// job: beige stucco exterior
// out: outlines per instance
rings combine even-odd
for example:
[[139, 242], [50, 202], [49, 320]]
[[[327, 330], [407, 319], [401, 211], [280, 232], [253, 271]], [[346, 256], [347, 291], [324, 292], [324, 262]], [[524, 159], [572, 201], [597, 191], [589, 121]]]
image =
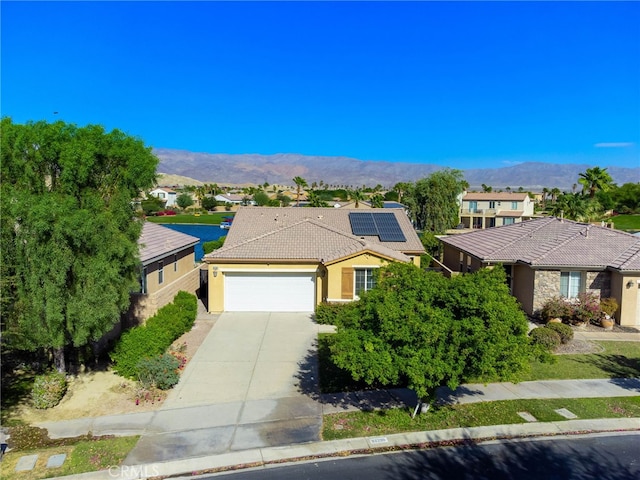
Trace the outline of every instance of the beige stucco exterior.
[[[162, 307], [172, 302], [176, 294], [180, 291], [196, 294], [200, 286], [200, 273], [201, 266], [195, 262], [194, 246], [160, 260], [154, 261], [145, 266], [143, 271], [146, 284], [144, 293], [139, 292], [132, 294], [130, 307], [125, 317], [127, 322], [132, 325], [140, 324], [153, 315]], [[160, 284], [159, 274], [160, 262], [163, 263], [163, 280]]]
[[[218, 260], [208, 264], [208, 309], [210, 313], [222, 313], [225, 309], [224, 301], [225, 272], [247, 272], [266, 273], [271, 272], [275, 274], [279, 272], [312, 272], [315, 276], [315, 305], [325, 302], [334, 302], [353, 301], [354, 293], [347, 299], [343, 293], [343, 273], [345, 269], [372, 268], [377, 268], [387, 265], [391, 260], [370, 252], [364, 252], [332, 262], [329, 262], [325, 265], [319, 262], [288, 262], [266, 261], [241, 262], [230, 260], [226, 261]], [[420, 256], [411, 257], [413, 265], [420, 266]]]
[[612, 272], [611, 281], [611, 296], [618, 300], [619, 308], [615, 315], [616, 320], [620, 325], [635, 326], [640, 326], [640, 274], [626, 274], [624, 275], [619, 272]]

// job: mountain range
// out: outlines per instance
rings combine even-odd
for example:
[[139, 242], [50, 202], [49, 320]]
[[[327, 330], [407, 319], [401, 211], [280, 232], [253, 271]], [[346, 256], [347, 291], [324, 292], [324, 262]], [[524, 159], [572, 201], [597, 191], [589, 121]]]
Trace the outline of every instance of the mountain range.
[[[365, 161], [347, 157], [312, 156], [297, 154], [277, 154], [271, 155], [249, 154], [214, 154], [162, 148], [152, 151], [160, 160], [158, 171], [166, 174], [192, 178], [200, 182], [223, 184], [268, 184], [291, 185], [293, 177], [300, 176], [309, 183], [322, 181], [329, 185], [371, 186], [380, 185], [389, 188], [399, 182], [415, 181], [445, 167], [432, 164], [398, 163], [375, 161]], [[510, 188], [514, 190], [522, 187], [526, 190], [540, 190], [544, 187], [571, 190], [578, 180], [580, 173], [596, 165], [576, 164], [558, 164], [535, 162], [526, 162], [507, 167], [470, 169], [463, 170], [464, 177], [471, 187], [479, 188], [483, 183], [497, 189]], [[608, 167], [607, 170], [617, 184], [640, 182], [640, 168]]]

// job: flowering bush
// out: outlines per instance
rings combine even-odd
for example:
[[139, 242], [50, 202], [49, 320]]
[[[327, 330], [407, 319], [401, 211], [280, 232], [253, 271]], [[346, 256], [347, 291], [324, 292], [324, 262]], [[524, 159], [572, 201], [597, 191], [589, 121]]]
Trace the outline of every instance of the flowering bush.
[[563, 320], [569, 320], [573, 315], [573, 306], [564, 298], [555, 296], [545, 302], [540, 312], [543, 320], [548, 321], [555, 318], [560, 318]]
[[66, 376], [62, 373], [58, 372], [52, 372], [47, 374], [37, 376], [32, 387], [31, 396], [34, 407], [38, 409], [45, 409], [55, 407], [61, 400], [66, 392], [67, 386]]
[[574, 321], [577, 323], [587, 323], [592, 322], [597, 323], [603, 314], [601, 308], [599, 299], [597, 295], [593, 293], [580, 293], [574, 308]]

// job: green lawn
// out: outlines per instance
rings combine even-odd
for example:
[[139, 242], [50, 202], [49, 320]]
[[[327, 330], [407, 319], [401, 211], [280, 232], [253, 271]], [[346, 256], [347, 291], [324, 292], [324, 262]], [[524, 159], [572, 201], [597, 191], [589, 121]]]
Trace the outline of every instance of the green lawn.
[[[139, 437], [133, 436], [131, 437], [119, 437], [96, 440], [82, 440], [70, 445], [64, 445], [24, 450], [13, 450], [6, 453], [2, 460], [2, 478], [9, 480], [29, 480], [47, 478], [54, 476], [63, 476], [103, 470], [120, 465], [125, 458], [135, 445]], [[38, 458], [34, 470], [23, 472], [15, 472], [15, 466], [21, 456], [38, 454]], [[46, 464], [49, 457], [57, 454], [66, 454], [67, 458], [60, 468], [47, 468]]]
[[635, 397], [575, 399], [553, 399], [502, 401], [435, 407], [425, 414], [418, 415], [412, 419], [410, 409], [395, 409], [366, 412], [341, 413], [324, 416], [322, 438], [326, 440], [391, 434], [414, 431], [424, 431], [464, 427], [526, 423], [516, 412], [529, 412], [541, 422], [567, 420], [555, 412], [556, 409], [565, 408], [575, 414], [581, 419], [633, 417], [640, 417], [640, 396]]
[[521, 381], [559, 379], [621, 378], [640, 376], [640, 342], [626, 342], [602, 341], [597, 343], [602, 345], [605, 349], [603, 353], [572, 355], [556, 355], [557, 362], [553, 364], [532, 362], [530, 372], [521, 379]]
[[620, 215], [610, 218], [614, 223], [615, 228], [620, 230], [631, 231], [640, 231], [640, 215]]
[[171, 224], [175, 223], [180, 224], [206, 224], [219, 225], [221, 222], [223, 217], [233, 216], [234, 214], [230, 212], [217, 212], [209, 214], [204, 214], [197, 216], [190, 214], [184, 214], [172, 216], [146, 217], [146, 220], [155, 223], [160, 223]]

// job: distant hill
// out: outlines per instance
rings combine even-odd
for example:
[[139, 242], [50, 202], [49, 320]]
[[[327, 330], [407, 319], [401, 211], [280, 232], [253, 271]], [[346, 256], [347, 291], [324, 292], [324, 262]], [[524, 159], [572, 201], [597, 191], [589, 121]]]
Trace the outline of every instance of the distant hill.
[[[365, 161], [347, 157], [312, 156], [293, 154], [260, 155], [256, 154], [211, 154], [169, 149], [153, 149], [160, 160], [159, 171], [169, 174], [187, 177], [206, 183], [231, 184], [260, 184], [264, 183], [290, 185], [294, 176], [302, 176], [309, 183], [322, 181], [331, 185], [373, 186], [380, 184], [385, 187], [391, 187], [399, 182], [414, 181], [442, 168], [438, 165]], [[472, 188], [479, 188], [483, 183], [496, 189], [510, 187], [515, 191], [519, 186], [529, 190], [539, 190], [544, 187], [570, 190], [577, 181], [578, 174], [595, 165], [573, 164], [554, 164], [529, 162], [503, 168], [463, 170], [465, 178]], [[616, 183], [640, 182], [640, 168], [608, 167], [608, 171]]]

